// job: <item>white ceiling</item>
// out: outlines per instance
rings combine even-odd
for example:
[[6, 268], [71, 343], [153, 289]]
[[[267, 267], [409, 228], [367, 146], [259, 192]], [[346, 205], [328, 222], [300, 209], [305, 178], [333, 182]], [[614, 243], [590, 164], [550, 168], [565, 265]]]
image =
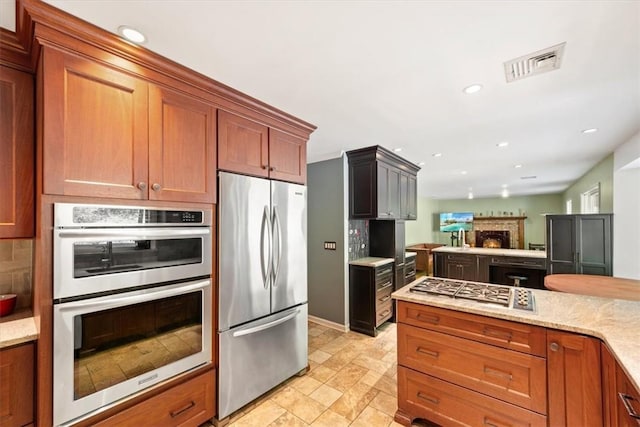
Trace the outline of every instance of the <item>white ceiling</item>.
[[[401, 147], [400, 155], [416, 163], [424, 161], [419, 177], [419, 194], [439, 198], [465, 198], [471, 187], [475, 197], [497, 197], [505, 183], [511, 195], [520, 195], [561, 192], [640, 129], [640, 1], [314, 1], [98, 0], [92, 1], [46, 0], [57, 7], [113, 32], [123, 23], [138, 28], [148, 36], [147, 48], [318, 126], [308, 145], [309, 163], [339, 156], [342, 151], [378, 144], [391, 149]], [[566, 41], [561, 69], [507, 84], [502, 62]], [[462, 87], [479, 82], [485, 89], [473, 95], [463, 94]], [[581, 129], [598, 128], [597, 134], [581, 134]], [[508, 140], [509, 146], [500, 150], [495, 144]], [[519, 177], [533, 175], [538, 178], [523, 180]], [[436, 152], [444, 154], [439, 159], [431, 156]]]

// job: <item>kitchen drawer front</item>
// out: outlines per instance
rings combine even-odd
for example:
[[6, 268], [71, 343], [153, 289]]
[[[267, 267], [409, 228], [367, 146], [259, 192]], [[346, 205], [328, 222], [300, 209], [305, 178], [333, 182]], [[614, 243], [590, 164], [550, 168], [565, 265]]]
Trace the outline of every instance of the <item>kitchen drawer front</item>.
[[388, 300], [388, 301], [380, 305], [380, 307], [376, 309], [376, 328], [383, 323], [391, 317], [393, 313], [392, 306], [392, 300]]
[[376, 293], [376, 312], [380, 312], [381, 307], [392, 302], [391, 300], [391, 296], [392, 288], [388, 287]]
[[504, 265], [516, 267], [521, 267], [539, 269], [546, 270], [546, 258], [538, 258], [516, 257], [501, 256], [499, 257], [491, 257], [490, 265]]
[[546, 359], [431, 331], [403, 324], [397, 324], [399, 364], [439, 378], [542, 414], [547, 414], [546, 375]]
[[100, 427], [123, 425], [136, 426], [150, 425], [163, 426], [196, 426], [212, 418], [215, 414], [215, 370], [211, 370], [155, 396], [102, 421], [94, 425]]
[[538, 356], [546, 357], [546, 330], [542, 327], [481, 316], [402, 301], [398, 302], [398, 321], [415, 326], [425, 328], [444, 333]]
[[615, 398], [617, 401], [617, 406], [618, 426], [623, 427], [636, 427], [640, 426], [640, 412], [640, 392], [634, 388], [630, 380], [622, 369], [621, 366], [617, 365], [616, 370], [616, 380], [617, 392]]
[[421, 418], [443, 425], [451, 426], [546, 427], [548, 417], [452, 384], [401, 366], [398, 366], [398, 408], [412, 419]]
[[471, 254], [469, 255], [459, 255], [447, 254], [446, 259], [449, 262], [454, 262], [467, 265], [474, 265], [476, 262], [476, 255]]
[[376, 280], [376, 293], [380, 293], [389, 292], [393, 289], [393, 285], [392, 276], [388, 276], [383, 280], [379, 280], [381, 281]]
[[388, 264], [381, 267], [375, 268], [375, 280], [376, 286], [387, 282], [392, 282], [393, 272], [393, 264]]

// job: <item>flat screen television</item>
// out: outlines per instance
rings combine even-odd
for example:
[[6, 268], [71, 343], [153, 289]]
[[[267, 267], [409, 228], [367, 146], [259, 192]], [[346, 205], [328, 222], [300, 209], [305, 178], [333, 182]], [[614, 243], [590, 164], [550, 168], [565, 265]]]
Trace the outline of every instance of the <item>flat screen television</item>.
[[471, 231], [473, 224], [473, 212], [448, 212], [446, 213], [440, 213], [440, 232], [456, 232], [461, 229], [465, 231]]

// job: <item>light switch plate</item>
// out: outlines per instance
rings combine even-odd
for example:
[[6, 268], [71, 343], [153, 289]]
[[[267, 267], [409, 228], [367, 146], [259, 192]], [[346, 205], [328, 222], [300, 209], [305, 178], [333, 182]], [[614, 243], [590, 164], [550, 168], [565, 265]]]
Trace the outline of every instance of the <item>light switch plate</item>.
[[324, 243], [324, 249], [327, 250], [336, 250], [336, 242], [332, 242], [326, 241]]

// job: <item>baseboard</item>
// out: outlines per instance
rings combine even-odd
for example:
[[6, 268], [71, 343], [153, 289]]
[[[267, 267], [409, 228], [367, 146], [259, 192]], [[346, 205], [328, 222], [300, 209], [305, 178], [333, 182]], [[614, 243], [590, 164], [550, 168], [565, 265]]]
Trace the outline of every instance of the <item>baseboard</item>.
[[333, 329], [343, 332], [347, 332], [350, 330], [349, 329], [348, 325], [345, 325], [334, 322], [314, 316], [310, 315], [308, 315], [308, 320], [311, 322]]

